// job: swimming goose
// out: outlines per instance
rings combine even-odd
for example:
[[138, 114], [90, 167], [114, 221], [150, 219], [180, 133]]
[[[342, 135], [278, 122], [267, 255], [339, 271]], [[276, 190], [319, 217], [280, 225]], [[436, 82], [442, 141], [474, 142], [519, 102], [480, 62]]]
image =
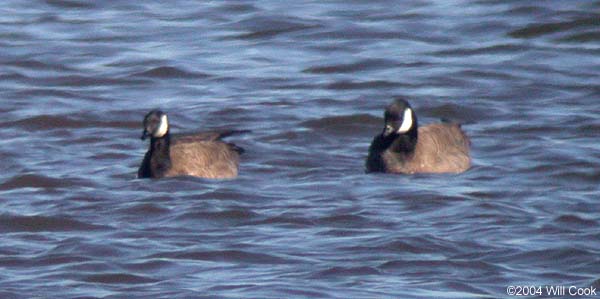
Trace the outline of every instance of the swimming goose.
[[458, 123], [441, 123], [418, 127], [416, 114], [408, 102], [402, 99], [397, 99], [387, 107], [384, 114], [385, 126], [382, 133], [373, 139], [366, 162], [367, 172], [379, 172], [413, 174], [418, 173], [460, 173], [466, 171], [470, 166], [469, 150], [470, 142]]
[[231, 143], [222, 142], [223, 138], [243, 131], [207, 132], [183, 135], [171, 135], [166, 114], [159, 110], [152, 110], [145, 117], [143, 123], [144, 129], [141, 139], [145, 140], [150, 135], [150, 146], [138, 171], [138, 178], [158, 178], [184, 175], [215, 179], [232, 178], [237, 177], [239, 164], [239, 156], [244, 150]]

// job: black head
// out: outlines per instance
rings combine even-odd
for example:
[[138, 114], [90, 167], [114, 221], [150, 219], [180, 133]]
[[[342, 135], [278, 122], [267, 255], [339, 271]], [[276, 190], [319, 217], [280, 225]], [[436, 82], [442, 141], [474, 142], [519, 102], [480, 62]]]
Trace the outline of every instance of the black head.
[[168, 133], [169, 127], [167, 116], [165, 113], [159, 110], [151, 110], [145, 117], [143, 123], [144, 130], [141, 139], [144, 140], [150, 135], [154, 138], [162, 138]]
[[382, 135], [386, 137], [392, 135], [397, 135], [410, 134], [416, 132], [417, 126], [417, 119], [413, 109], [408, 102], [402, 99], [396, 99], [389, 105], [387, 107], [384, 114], [385, 126]]

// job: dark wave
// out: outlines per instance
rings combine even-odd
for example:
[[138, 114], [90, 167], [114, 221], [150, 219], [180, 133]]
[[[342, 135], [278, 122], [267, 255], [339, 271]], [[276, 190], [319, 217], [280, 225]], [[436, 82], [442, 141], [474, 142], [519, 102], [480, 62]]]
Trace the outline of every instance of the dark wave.
[[320, 132], [332, 134], [349, 135], [353, 135], [363, 130], [370, 125], [375, 126], [382, 123], [382, 119], [366, 114], [357, 114], [353, 115], [334, 116], [311, 120], [308, 120], [301, 123], [301, 126]]
[[91, 9], [97, 7], [93, 3], [89, 3], [84, 1], [72, 0], [45, 0], [46, 3], [52, 6], [54, 6], [58, 8], [73, 9]]
[[393, 273], [409, 273], [418, 269], [439, 273], [439, 275], [453, 275], [455, 269], [459, 268], [469, 272], [473, 277], [477, 277], [483, 273], [490, 275], [498, 274], [501, 269], [491, 263], [479, 261], [459, 260], [458, 261], [446, 260], [393, 260], [381, 264], [378, 268], [385, 271]]
[[36, 77], [13, 72], [8, 74], [0, 74], [0, 79], [5, 80], [12, 80], [27, 83], [36, 86], [51, 86], [74, 87], [108, 86], [121, 86], [140, 85], [147, 84], [148, 80], [132, 79], [113, 77], [110, 78], [97, 76], [75, 75], [50, 76]]
[[91, 261], [91, 258], [70, 254], [64, 254], [66, 253], [58, 254], [51, 253], [46, 255], [30, 260], [30, 266], [38, 266], [36, 267], [44, 266], [54, 266], [70, 264], [77, 264]]
[[210, 75], [202, 73], [196, 72], [191, 72], [180, 69], [175, 67], [165, 66], [157, 67], [138, 73], [132, 75], [134, 76], [154, 78], [162, 78], [166, 79], [171, 78], [188, 78], [192, 79], [209, 77]]
[[589, 28], [593, 28], [598, 26], [598, 20], [599, 16], [592, 16], [594, 17], [575, 19], [577, 20], [559, 22], [545, 23], [536, 23], [527, 25], [526, 27], [509, 32], [509, 36], [517, 38], [533, 38], [545, 35], [574, 29]]
[[22, 298], [22, 293], [20, 292], [15, 292], [0, 290], [0, 296], [1, 298], [10, 299], [17, 299]]
[[597, 227], [599, 223], [595, 220], [591, 219], [586, 219], [579, 217], [576, 215], [562, 215], [557, 218], [553, 221], [558, 225], [563, 225], [580, 228], [590, 228]]
[[255, 5], [248, 3], [234, 3], [222, 2], [224, 3], [220, 3], [220, 5], [217, 9], [227, 13], [235, 12], [236, 13], [247, 13], [255, 11], [259, 10], [258, 9]]
[[45, 189], [62, 188], [69, 188], [79, 186], [86, 186], [91, 185], [86, 181], [81, 179], [75, 178], [55, 178], [42, 175], [32, 174], [26, 174], [22, 175], [16, 176], [0, 184], [0, 190], [9, 190], [23, 188], [41, 188]]
[[314, 33], [305, 34], [302, 38], [312, 40], [359, 40], [363, 41], [384, 40], [411, 40], [430, 43], [433, 44], [445, 44], [452, 43], [452, 39], [448, 36], [440, 35], [421, 35], [403, 31], [370, 30], [360, 27], [352, 27], [350, 28], [344, 28], [344, 30], [332, 30], [330, 31], [324, 30]]
[[[496, 112], [492, 109], [476, 109], [456, 103], [447, 103], [439, 106], [419, 108], [419, 112], [423, 115], [436, 118], [441, 120], [462, 123], [467, 125], [480, 120], [486, 120], [494, 117]], [[420, 123], [425, 125], [428, 123], [422, 122]]]
[[[532, 265], [544, 263], [549, 267], [565, 267], [569, 265], [587, 263], [596, 260], [594, 253], [582, 248], [576, 248], [564, 246], [556, 247], [546, 249], [528, 250], [504, 257], [505, 258], [509, 258], [518, 262], [526, 262]], [[536, 258], [543, 254], [546, 258], [542, 259]]]
[[38, 82], [48, 86], [68, 86], [75, 87], [98, 86], [120, 86], [143, 85], [149, 83], [146, 80], [132, 79], [113, 77], [108, 78], [106, 77], [91, 76], [79, 75], [67, 75], [63, 76], [53, 77], [36, 78], [32, 78], [31, 81]]
[[409, 84], [392, 81], [382, 80], [374, 80], [361, 82], [351, 81], [343, 80], [345, 81], [340, 81], [328, 84], [326, 87], [327, 89], [338, 90], [349, 90], [372, 89], [390, 89], [402, 86], [408, 86]]
[[91, 120], [92, 116], [82, 116], [78, 119], [71, 116], [57, 115], [38, 115], [2, 124], [9, 127], [19, 127], [27, 130], [38, 131], [42, 130], [65, 129], [92, 128], [140, 128], [140, 122], [124, 121], [115, 121], [95, 120]]
[[255, 218], [259, 215], [251, 211], [245, 210], [226, 210], [228, 211], [210, 212], [191, 212], [185, 213], [177, 217], [178, 220], [185, 220], [202, 219], [227, 221], [231, 221], [250, 220]]
[[9, 73], [4, 73], [0, 74], [0, 80], [7, 81], [26, 81], [30, 78], [20, 73], [15, 72], [11, 72]]
[[526, 5], [524, 6], [519, 6], [511, 8], [507, 10], [506, 11], [507, 14], [515, 15], [519, 16], [524, 15], [522, 16], [540, 15], [552, 13], [552, 10], [544, 7], [532, 5]]
[[32, 216], [25, 216], [6, 214], [2, 214], [0, 217], [0, 229], [4, 232], [12, 232], [16, 231], [27, 232], [62, 231], [91, 231], [105, 229], [108, 227], [78, 221], [66, 216], [44, 216], [40, 215]]
[[564, 37], [559, 38], [558, 41], [572, 43], [576, 44], [581, 43], [588, 43], [599, 42], [600, 40], [600, 32], [599, 32], [591, 31], [593, 32], [577, 33], [568, 35]]
[[317, 223], [324, 225], [338, 227], [360, 227], [364, 225], [367, 225], [370, 220], [367, 218], [359, 215], [349, 214], [345, 214], [341, 215], [337, 215], [324, 217], [319, 219]]
[[127, 213], [143, 215], [155, 215], [153, 216], [160, 215], [164, 215], [168, 214], [170, 210], [163, 206], [156, 203], [142, 203], [144, 204], [140, 204], [133, 206], [128, 207], [122, 210], [123, 213]]
[[86, 282], [106, 284], [146, 284], [158, 282], [160, 280], [150, 278], [143, 276], [124, 273], [105, 273], [101, 274], [97, 274], [87, 275], [81, 279]]
[[312, 276], [316, 279], [325, 279], [333, 277], [348, 276], [359, 276], [378, 275], [381, 273], [378, 269], [371, 267], [334, 267], [321, 271]]
[[312, 220], [298, 217], [288, 216], [279, 216], [277, 217], [273, 217], [267, 218], [263, 220], [254, 221], [247, 224], [250, 225], [286, 225], [298, 227], [298, 226], [311, 227], [316, 223]]
[[33, 59], [26, 59], [22, 60], [9, 61], [5, 63], [8, 65], [14, 66], [26, 69], [41, 70], [49, 71], [47, 70], [56, 71], [72, 71], [73, 69], [61, 64], [53, 64]]
[[244, 39], [260, 39], [271, 38], [282, 34], [305, 30], [319, 27], [319, 25], [299, 18], [288, 16], [281, 16], [277, 15], [275, 16], [254, 16], [232, 24], [232, 27], [242, 31], [246, 31], [246, 33], [236, 35], [229, 38]]
[[462, 57], [466, 56], [487, 55], [508, 54], [512, 54], [521, 52], [524, 50], [522, 45], [516, 44], [500, 44], [496, 45], [476, 48], [462, 48], [443, 50], [432, 53], [433, 55], [438, 56], [458, 56]]
[[152, 258], [165, 258], [189, 260], [201, 260], [217, 262], [240, 262], [254, 264], [286, 264], [294, 261], [292, 260], [283, 258], [263, 253], [256, 253], [239, 250], [221, 250], [219, 251], [197, 251], [175, 252], [157, 254], [152, 256]]
[[432, 236], [425, 236], [421, 237], [405, 237], [400, 240], [395, 240], [384, 242], [373, 242], [373, 244], [364, 245], [364, 244], [352, 246], [343, 249], [361, 252], [366, 251], [387, 252], [408, 253], [421, 254], [432, 253], [451, 250], [448, 246], [443, 246], [443, 244], [439, 244], [439, 240], [437, 240]]
[[141, 262], [132, 262], [123, 264], [120, 266], [133, 272], [142, 271], [157, 271], [162, 269], [166, 269], [170, 267], [176, 267], [177, 263], [173, 261], [169, 261], [158, 259], [151, 259], [149, 260], [145, 260]]
[[[316, 66], [308, 68], [303, 70], [303, 72], [308, 73], [320, 74], [341, 73], [348, 73], [364, 71], [379, 69], [391, 68], [396, 66], [395, 62], [391, 60], [381, 59], [366, 59], [354, 63], [320, 66]], [[411, 67], [422, 66], [421, 62], [412, 64], [404, 65], [406, 67]]]

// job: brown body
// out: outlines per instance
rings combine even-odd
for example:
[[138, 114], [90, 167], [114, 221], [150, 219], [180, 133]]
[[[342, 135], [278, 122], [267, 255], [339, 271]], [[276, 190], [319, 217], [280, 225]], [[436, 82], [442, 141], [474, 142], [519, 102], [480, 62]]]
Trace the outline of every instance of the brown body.
[[381, 159], [384, 165], [385, 172], [410, 174], [417, 173], [458, 173], [466, 171], [470, 167], [471, 161], [469, 153], [469, 148], [470, 142], [468, 138], [457, 124], [443, 124], [433, 124], [418, 128], [418, 138], [414, 151], [407, 153], [403, 153], [395, 152], [389, 149], [381, 153]]
[[223, 142], [219, 140], [203, 140], [195, 136], [188, 136], [179, 139], [175, 139], [170, 148], [171, 167], [164, 174], [165, 177], [186, 175], [207, 178], [212, 178], [216, 179], [223, 178], [235, 178], [238, 174], [238, 170], [240, 157], [237, 149], [234, 145]]
[[209, 132], [190, 135], [175, 135], [171, 137], [168, 133], [163, 137], [159, 138], [152, 138], [149, 149], [146, 153], [142, 163], [138, 171], [138, 178], [157, 178], [177, 176], [193, 176], [205, 178], [218, 179], [235, 178], [238, 174], [240, 155], [244, 150], [232, 144], [221, 141], [221, 138], [234, 134], [242, 132], [243, 131], [227, 131], [225, 132]]

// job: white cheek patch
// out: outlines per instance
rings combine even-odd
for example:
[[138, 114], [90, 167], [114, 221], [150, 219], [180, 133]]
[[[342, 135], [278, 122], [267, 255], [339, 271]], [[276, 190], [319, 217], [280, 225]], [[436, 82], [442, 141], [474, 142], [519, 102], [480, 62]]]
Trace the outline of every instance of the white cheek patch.
[[410, 108], [406, 108], [404, 112], [402, 125], [400, 127], [397, 132], [400, 133], [405, 133], [409, 131], [412, 127], [413, 126], [412, 111]]
[[159, 138], [163, 137], [167, 132], [168, 128], [168, 123], [167, 116], [165, 113], [161, 118], [159, 126], [159, 128], [155, 131], [154, 136], [154, 137]]

